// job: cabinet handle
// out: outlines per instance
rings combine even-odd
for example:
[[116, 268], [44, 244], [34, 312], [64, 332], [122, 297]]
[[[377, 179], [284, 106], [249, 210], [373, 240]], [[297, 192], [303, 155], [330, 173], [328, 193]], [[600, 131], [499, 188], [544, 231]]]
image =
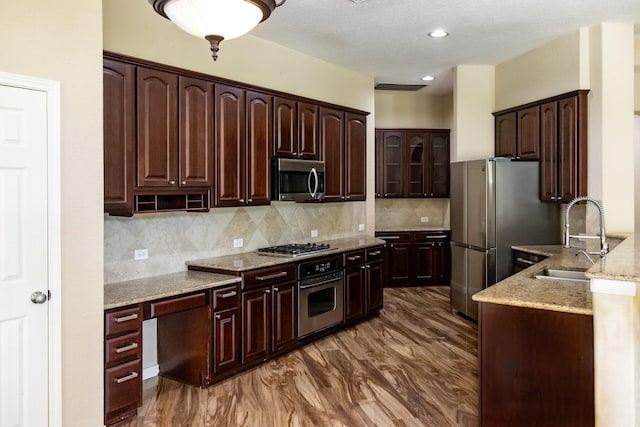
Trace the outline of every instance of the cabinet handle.
[[221, 320], [221, 315], [217, 314], [216, 316], [215, 314], [215, 318], [219, 320], [220, 318]]
[[183, 185], [187, 185], [187, 181], [182, 181], [181, 184]]
[[384, 240], [395, 240], [400, 239], [400, 236], [381, 236], [380, 238]]
[[364, 266], [367, 268], [365, 269], [369, 269], [372, 267], [368, 264]]
[[387, 197], [388, 195], [388, 193], [385, 193], [384, 196]]
[[254, 199], [250, 198], [248, 200], [249, 203], [253, 202], [253, 200]]
[[364, 265], [360, 267], [361, 270], [365, 270], [365, 266]]
[[271, 290], [269, 289], [265, 289], [265, 294], [270, 294]]
[[138, 348], [138, 344], [136, 343], [131, 343], [131, 344], [121, 347], [118, 348], [114, 351], [118, 354], [131, 350]]
[[538, 262], [536, 262], [522, 258], [518, 257], [516, 258], [516, 262], [518, 262], [529, 265], [534, 265]]
[[343, 196], [341, 196], [341, 200], [345, 200], [345, 197]]
[[279, 292], [279, 288], [278, 287], [274, 287], [273, 290], [275, 292]]
[[221, 295], [220, 297], [223, 299], [229, 298], [237, 295], [237, 293], [236, 291], [232, 291]]
[[281, 272], [265, 276], [258, 276], [257, 275], [256, 280], [260, 281], [264, 281], [286, 276], [289, 274], [285, 271], [283, 271]]
[[138, 378], [139, 374], [136, 372], [132, 372], [132, 373], [126, 376], [120, 378], [116, 378], [115, 381], [118, 384], [132, 380]]
[[443, 239], [448, 237], [445, 235], [433, 235], [431, 236], [425, 236], [426, 239]]
[[244, 203], [245, 202], [244, 198], [240, 199], [239, 198], [239, 202]]
[[172, 181], [169, 181], [170, 186], [171, 185], [175, 185], [176, 181], [174, 180], [170, 180]]
[[394, 246], [394, 244], [390, 244], [390, 247], [393, 248]]
[[346, 258], [350, 261], [356, 261], [362, 258], [362, 257], [358, 255], [359, 256], [354, 256], [348, 257]]
[[138, 318], [138, 314], [135, 313], [133, 314], [121, 317], [116, 318], [114, 319], [115, 323], [121, 323], [126, 322], [132, 320], [134, 320]]
[[369, 252], [369, 255], [372, 256], [376, 256], [381, 254], [381, 251], [377, 250], [375, 251]]

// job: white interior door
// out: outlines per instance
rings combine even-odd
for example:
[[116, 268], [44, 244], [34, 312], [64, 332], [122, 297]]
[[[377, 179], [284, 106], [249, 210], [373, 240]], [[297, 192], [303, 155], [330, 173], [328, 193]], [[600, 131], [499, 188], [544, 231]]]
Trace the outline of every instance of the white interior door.
[[[48, 403], [49, 370], [48, 303], [42, 300], [48, 295], [47, 160], [47, 96], [45, 92], [0, 85], [0, 427], [35, 426], [48, 426]], [[41, 292], [40, 303], [34, 303], [31, 299], [34, 292]]]

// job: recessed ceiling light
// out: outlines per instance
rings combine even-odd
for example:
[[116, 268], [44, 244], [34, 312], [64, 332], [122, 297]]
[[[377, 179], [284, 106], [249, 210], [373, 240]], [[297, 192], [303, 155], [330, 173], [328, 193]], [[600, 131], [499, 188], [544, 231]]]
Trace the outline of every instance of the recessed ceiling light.
[[427, 34], [431, 37], [436, 38], [441, 38], [446, 37], [450, 34], [449, 33], [441, 29], [437, 29]]
[[427, 75], [421, 78], [424, 81], [431, 81], [435, 80], [435, 77], [434, 77], [430, 75]]

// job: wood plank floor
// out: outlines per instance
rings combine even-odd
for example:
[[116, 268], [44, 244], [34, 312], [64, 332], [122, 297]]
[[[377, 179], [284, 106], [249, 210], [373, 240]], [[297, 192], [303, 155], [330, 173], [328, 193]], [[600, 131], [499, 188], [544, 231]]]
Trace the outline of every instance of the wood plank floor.
[[449, 307], [449, 287], [389, 288], [384, 290], [385, 306], [380, 316], [320, 340], [207, 389], [199, 389], [161, 378], [144, 381], [144, 404], [138, 411], [138, 417], [117, 427], [152, 426], [236, 426], [259, 427], [308, 426], [354, 427], [363, 426], [399, 427], [418, 426], [478, 426], [477, 328], [473, 323], [451, 314]]

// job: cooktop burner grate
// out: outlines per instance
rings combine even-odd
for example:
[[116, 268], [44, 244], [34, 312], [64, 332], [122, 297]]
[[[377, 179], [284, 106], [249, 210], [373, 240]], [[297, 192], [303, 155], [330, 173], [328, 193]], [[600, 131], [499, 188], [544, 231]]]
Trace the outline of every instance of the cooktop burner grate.
[[329, 244], [309, 243], [295, 243], [293, 244], [280, 245], [258, 249], [258, 253], [262, 255], [290, 257], [294, 257], [311, 254], [312, 253], [330, 250], [331, 248]]

